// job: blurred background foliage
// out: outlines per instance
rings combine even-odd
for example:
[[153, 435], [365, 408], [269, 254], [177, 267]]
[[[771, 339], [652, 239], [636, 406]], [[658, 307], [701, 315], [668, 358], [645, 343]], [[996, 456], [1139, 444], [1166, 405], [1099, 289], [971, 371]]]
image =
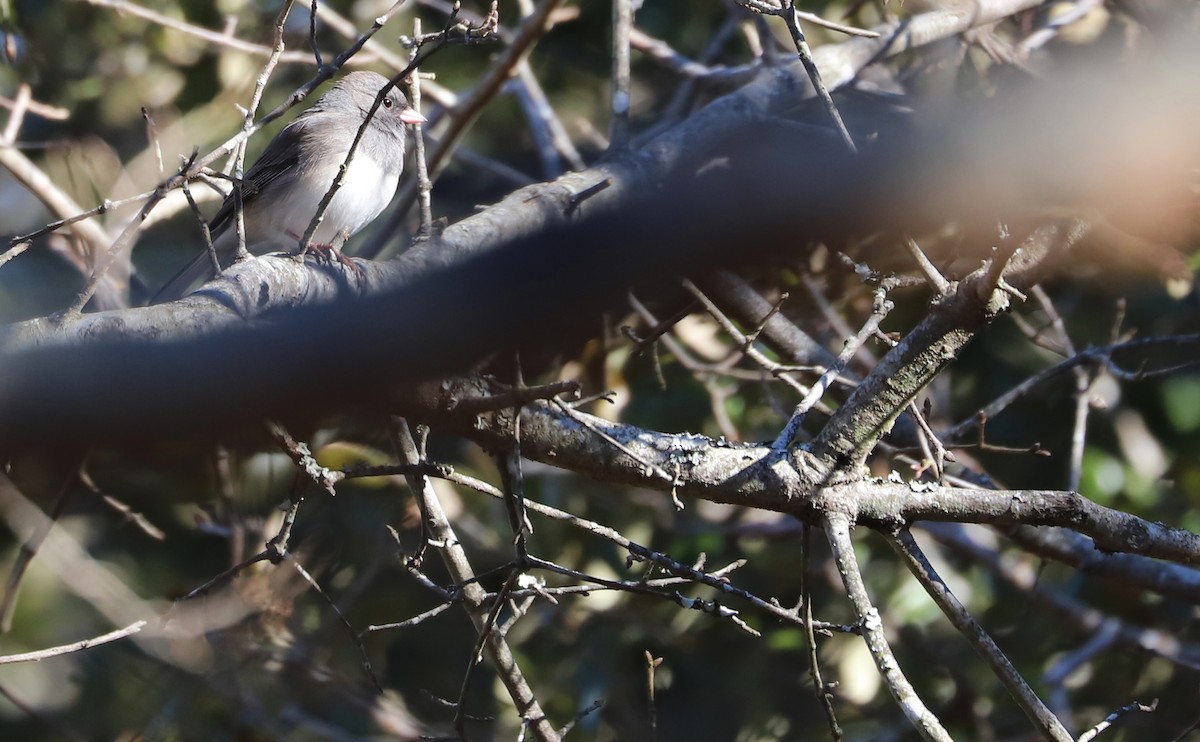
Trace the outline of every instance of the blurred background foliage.
[[[437, 699], [455, 699], [476, 638], [464, 613], [454, 608], [417, 626], [366, 636], [364, 644], [385, 691], [377, 695], [361, 669], [358, 649], [327, 603], [286, 568], [259, 565], [201, 602], [247, 606], [246, 616], [195, 641], [124, 641], [44, 662], [0, 667], [0, 739], [359, 739], [446, 732], [451, 714]], [[649, 736], [645, 651], [665, 659], [654, 677], [659, 739], [826, 739], [826, 722], [814, 696], [803, 632], [733, 602], [761, 638], [667, 600], [599, 591], [536, 603], [508, 635], [543, 707], [559, 725], [598, 699], [606, 705], [578, 722], [577, 739], [637, 739]], [[28, 82], [35, 100], [67, 112], [61, 121], [30, 114], [18, 137], [26, 153], [84, 208], [151, 189], [160, 178], [141, 108], [152, 113], [167, 170], [196, 146], [205, 152], [235, 133], [263, 57], [226, 48], [97, 3], [36, 0], [4, 0], [3, 31], [13, 58], [0, 67], [0, 95]], [[274, 535], [296, 479], [293, 465], [257, 430], [233, 441], [172, 441], [88, 451], [86, 468], [99, 492], [115, 497], [162, 531], [159, 538], [82, 486], [72, 486], [58, 522], [102, 566], [143, 599], [161, 607], [210, 579]], [[1185, 373], [1129, 384], [1098, 373], [1080, 488], [1089, 498], [1148, 518], [1200, 531], [1200, 374]], [[794, 606], [801, 589], [799, 526], [785, 517], [695, 501], [679, 512], [661, 494], [598, 483], [532, 463], [526, 472], [530, 497], [608, 526], [685, 564], [704, 557], [709, 568], [749, 559], [732, 577], [743, 588]], [[400, 556], [417, 547], [419, 518], [401, 478], [374, 478], [344, 484], [335, 499], [309, 490], [292, 538], [294, 553], [356, 628], [405, 620], [440, 602], [406, 573]], [[909, 678], [958, 739], [1030, 740], [1027, 722], [880, 539], [858, 529], [859, 559]], [[618, 391], [610, 414], [651, 429], [770, 439], [795, 401], [776, 383], [703, 377], [663, 354], [661, 389], [652, 362], [613, 332], [595, 350], [604, 384]], [[1167, 739], [1196, 716], [1197, 670], [1116, 645], [1083, 663], [1062, 682], [1076, 721], [1084, 729], [1121, 705], [1160, 698], [1157, 713], [1126, 718], [1108, 739]], [[976, 560], [920, 536], [954, 588], [1038, 690], [1049, 690], [1043, 676], [1090, 637]], [[607, 127], [610, 4], [588, 2], [540, 43], [530, 59], [538, 78], [587, 160], [598, 158]], [[1108, 341], [1118, 310], [1141, 336], [1200, 331], [1195, 293], [1171, 297], [1150, 270], [1119, 284], [1104, 276], [1064, 276], [1048, 288], [1078, 347]], [[1023, 448], [1038, 443], [1052, 455], [962, 453], [1008, 487], [1065, 488], [1074, 380], [1064, 373], [988, 424], [989, 442]], [[1060, 357], [1031, 343], [1011, 320], [986, 332], [930, 391], [936, 424], [953, 423]], [[972, 534], [1046, 586], [1121, 619], [1191, 643], [1198, 640], [1196, 605], [1136, 591], [1018, 551], [982, 528]], [[113, 629], [112, 622], [62, 580], [62, 563], [34, 558], [0, 653], [9, 654], [77, 640]], [[819, 640], [820, 657], [848, 740], [916, 739], [881, 683], [860, 640], [841, 635]], [[758, 281], [793, 294], [787, 313], [840, 347], [798, 277], [813, 276], [852, 328], [870, 311], [870, 292], [820, 250], [764, 271]], [[0, 320], [46, 315], [67, 305], [83, 278], [50, 251], [35, 249], [0, 269]], [[502, 504], [438, 482], [439, 492], [479, 574], [506, 564], [512, 553]], [[721, 1], [649, 0], [637, 16], [638, 27], [690, 57], [700, 55], [730, 11]], [[266, 46], [280, 3], [274, 0], [155, 0], [157, 13]], [[588, 574], [632, 579], [647, 573], [611, 545], [560, 523], [535, 518], [535, 553]], [[545, 178], [518, 103], [503, 95], [489, 105], [464, 145], [535, 179]], [[393, 459], [377, 421], [349, 418], [300, 432], [331, 466]], [[897, 64], [918, 90], [969, 95], [1016, 71], [995, 66], [971, 46], [946, 92], [937, 49], [904, 56]], [[146, 232], [133, 253], [134, 266], [149, 280], [169, 274], [200, 244], [195, 219], [183, 212]], [[514, 186], [491, 173], [456, 161], [434, 189], [435, 214], [453, 220], [505, 195]], [[473, 738], [514, 738], [516, 718], [485, 662], [467, 691]], [[656, 124], [681, 79], [635, 52], [633, 102], [635, 129]], [[854, 620], [820, 534], [816, 534], [809, 575], [817, 619], [838, 623]], [[31, 232], [52, 217], [19, 183], [0, 173], [0, 234]], [[495, 48], [451, 48], [429, 70], [450, 90], [467, 89], [490, 64]], [[54, 472], [82, 452], [60, 450], [11, 472], [42, 509], [55, 508]], [[489, 482], [499, 481], [490, 459], [472, 446], [432, 431], [429, 456]], [[678, 330], [690, 347], [723, 359], [732, 348], [711, 321], [696, 315]], [[281, 65], [261, 108], [268, 111], [314, 73], [311, 63]], [[924, 290], [900, 292], [885, 331], [903, 332], [923, 315]], [[376, 37], [398, 55], [415, 11], [434, 29], [442, 17], [424, 7], [405, 10]], [[363, 29], [391, 3], [360, 0], [324, 3]], [[710, 63], [745, 64], [753, 56], [743, 36], [734, 33]], [[288, 49], [307, 50], [308, 11], [300, 4], [287, 23]], [[1117, 17], [1101, 27], [1092, 45], [1113, 44], [1131, 21]], [[0, 564], [13, 565], [21, 546], [8, 529], [0, 529]], [[317, 35], [327, 59], [348, 42], [324, 26]], [[1045, 327], [1050, 318], [1031, 303], [1016, 310], [1031, 326]], [[804, 9], [837, 18], [847, 6], [821, 2]], [[101, 217], [109, 230], [131, 215], [128, 207]], [[500, 3], [502, 23], [516, 21], [517, 2]], [[449, 580], [433, 557], [423, 567], [438, 581]], [[1076, 53], [1066, 39], [1048, 48], [1050, 56]], [[545, 375], [583, 374], [576, 361]], [[880, 16], [868, 6], [855, 18], [866, 25]], [[838, 39], [814, 27], [813, 46]], [[252, 158], [280, 124], [250, 144]], [[504, 575], [491, 574], [482, 583], [494, 591]], [[687, 594], [712, 600], [713, 592], [692, 587]]]

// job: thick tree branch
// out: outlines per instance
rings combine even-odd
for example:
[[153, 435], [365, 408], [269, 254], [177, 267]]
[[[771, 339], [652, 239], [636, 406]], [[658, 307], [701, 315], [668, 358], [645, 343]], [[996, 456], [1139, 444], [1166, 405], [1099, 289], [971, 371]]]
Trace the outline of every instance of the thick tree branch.
[[[1200, 536], [1098, 505], [1076, 493], [1047, 490], [984, 490], [866, 480], [830, 487], [819, 461], [801, 450], [783, 456], [764, 444], [741, 444], [694, 435], [660, 433], [573, 412], [570, 416], [549, 403], [534, 402], [522, 411], [522, 452], [528, 458], [574, 471], [598, 481], [635, 485], [710, 501], [784, 512], [814, 523], [832, 507], [849, 514], [853, 522], [890, 528], [922, 521], [944, 521], [1010, 525], [1060, 526], [1090, 537], [1100, 551], [1141, 555], [1189, 565], [1200, 564]], [[458, 416], [442, 412], [454, 397], [488, 396], [488, 386], [478, 379], [423, 385], [420, 392], [394, 398], [399, 411], [442, 429], [460, 434], [490, 449], [504, 444], [510, 425], [503, 417]], [[655, 471], [669, 472], [675, 481], [667, 481]], [[619, 450], [607, 438], [620, 442]]]
[[[1003, 275], [993, 277], [991, 268], [981, 268], [957, 286], [953, 293], [935, 300], [924, 320], [887, 354], [857, 388], [808, 448], [815, 455], [841, 468], [853, 469], [863, 465], [876, 444], [916, 395], [955, 358], [980, 329], [1009, 307], [1010, 294], [996, 285]], [[1035, 231], [1022, 248], [1026, 256], [1021, 263], [1021, 280], [1014, 276], [1013, 281], [1023, 284], [1027, 274], [1038, 273], [1042, 262], [1056, 251], [1069, 249], [1087, 230], [1079, 224], [1049, 226]]]
[[[1053, 86], [963, 111], [927, 133], [896, 133], [860, 157], [764, 128], [771, 117], [804, 97], [799, 70], [771, 71], [624, 157], [516, 193], [393, 261], [368, 267], [361, 285], [338, 271], [313, 271], [279, 258], [248, 261], [185, 302], [54, 322], [44, 319], [11, 326], [0, 335], [0, 440], [177, 433], [275, 415], [289, 408], [311, 417], [371, 396], [381, 385], [463, 371], [494, 352], [527, 344], [550, 345], [579, 334], [579, 323], [621, 303], [629, 286], [731, 261], [761, 259], [811, 239], [833, 242], [879, 230], [918, 234], [923, 226], [959, 217], [964, 225], [1046, 205], [1045, 170], [1056, 161], [1055, 201], [1128, 206], [1176, 225], [1180, 200], [1162, 195], [1178, 186], [1179, 162], [1195, 160], [1196, 107], [1162, 110], [1164, 124], [1150, 133], [1136, 118], [1113, 116], [1110, 101], [1124, 80], [1114, 71], [1113, 87], [1090, 85], [1091, 97], [1077, 91], [1084, 83], [1064, 74], [1063, 87], [1073, 92], [1067, 109]], [[965, 313], [938, 312], [892, 355], [892, 371], [906, 371], [905, 384], [872, 404], [846, 407], [867, 414], [854, 424], [844, 412], [813, 449], [829, 460], [860, 461], [908, 398], [967, 341], [991, 310], [981, 296], [963, 296], [949, 304]], [[1195, 97], [1195, 86], [1180, 80], [1182, 64], [1142, 75], [1135, 93], [1149, 101]], [[312, 395], [303, 368], [319, 368], [324, 380], [342, 380], [342, 396]], [[1016, 253], [1009, 269], [1014, 283], [1034, 265], [1048, 271], [1055, 262], [1035, 254]], [[1171, 157], [1157, 157], [1140, 146], [1150, 134]], [[580, 202], [576, 197], [600, 182], [611, 185]], [[1064, 140], [1056, 131], [1088, 131], [1090, 136]], [[751, 128], [763, 132], [748, 143], [743, 133]]]

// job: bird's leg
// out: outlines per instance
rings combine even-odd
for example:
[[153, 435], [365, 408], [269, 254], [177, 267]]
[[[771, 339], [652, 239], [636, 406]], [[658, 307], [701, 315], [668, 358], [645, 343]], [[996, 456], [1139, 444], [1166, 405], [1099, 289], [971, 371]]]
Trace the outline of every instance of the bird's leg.
[[350, 236], [348, 228], [343, 228], [335, 237], [331, 243], [309, 243], [305, 248], [304, 253], [313, 256], [317, 261], [327, 265], [331, 265], [336, 262], [351, 270], [360, 278], [363, 274], [363, 270], [357, 263], [342, 253], [341, 249]]

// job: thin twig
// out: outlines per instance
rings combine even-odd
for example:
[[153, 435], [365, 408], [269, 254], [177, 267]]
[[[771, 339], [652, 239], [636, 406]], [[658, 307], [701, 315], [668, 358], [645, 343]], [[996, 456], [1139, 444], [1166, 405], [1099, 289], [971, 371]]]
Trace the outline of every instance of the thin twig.
[[1043, 738], [1059, 742], [1072, 742], [1072, 737], [1024, 680], [1008, 658], [982, 626], [960, 602], [926, 557], [907, 529], [903, 529], [888, 537], [888, 543], [949, 620], [985, 661]]
[[134, 510], [127, 504], [101, 490], [86, 469], [79, 469], [79, 482], [93, 494], [98, 497], [110, 508], [121, 515], [127, 522], [131, 523], [146, 535], [155, 540], [162, 541], [166, 539], [166, 535], [164, 531], [156, 526], [143, 514]]
[[[206, 29], [148, 9], [126, 0], [86, 0], [89, 4], [114, 10], [121, 14], [138, 17], [160, 26], [208, 41], [214, 44], [230, 49], [260, 56], [269, 57], [274, 53], [274, 48], [245, 41], [228, 34]], [[306, 64], [311, 62], [311, 57], [304, 53], [292, 52], [281, 55], [281, 60], [290, 63]]]
[[309, 10], [309, 42], [314, 56], [315, 66], [319, 69], [324, 66], [323, 58], [316, 39], [316, 22], [319, 4], [318, 0], [311, 0], [311, 4]]
[[348, 631], [360, 654], [361, 664], [365, 673], [372, 682], [378, 692], [383, 693], [383, 687], [374, 671], [365, 647], [362, 641], [360, 632], [356, 632], [351, 624], [332, 598], [324, 591], [313, 577], [293, 555], [289, 554], [288, 559], [297, 572], [318, 595], [326, 602], [340, 622]]
[[0, 144], [5, 147], [12, 147], [16, 141], [27, 111], [31, 102], [31, 88], [28, 83], [23, 82], [18, 86], [17, 95], [13, 101], [10, 114], [3, 133], [0, 137]]
[[[708, 573], [672, 559], [666, 555], [648, 548], [627, 538], [615, 530], [595, 522], [533, 500], [526, 500], [526, 507], [531, 512], [563, 522], [609, 541], [627, 551], [633, 559], [648, 562], [686, 581], [705, 585], [727, 595], [743, 599], [774, 618], [795, 625], [804, 625], [799, 610], [783, 608], [777, 601], [763, 599], [744, 589], [735, 586], [722, 576], [733, 568], [741, 566], [741, 562], [736, 562], [721, 570]], [[503, 499], [503, 493], [491, 485], [454, 472], [448, 479], [453, 482], [467, 486], [496, 499]], [[813, 620], [809, 616], [810, 622], [816, 631], [828, 635], [835, 633], [860, 633], [860, 627]], [[645, 582], [653, 586], [655, 581]]]
[[934, 714], [927, 708], [905, 676], [891, 649], [878, 611], [871, 602], [858, 564], [850, 534], [850, 520], [844, 513], [829, 512], [823, 515], [823, 525], [847, 595], [862, 625], [864, 639], [885, 685], [891, 693], [907, 718], [925, 739], [935, 742], [952, 742], [951, 738]]
[[18, 654], [0, 656], [0, 665], [24, 662], [40, 661], [45, 659], [79, 651], [115, 641], [140, 632], [147, 624], [147, 620], [139, 620], [123, 628], [92, 638], [83, 640], [69, 644]]
[[404, 621], [384, 624], [373, 624], [366, 627], [360, 634], [360, 636], [370, 633], [407, 628], [417, 625], [442, 613], [455, 605], [456, 601], [447, 601], [435, 607]]
[[857, 148], [829, 92], [822, 79], [805, 37], [800, 27], [800, 18], [794, 0], [781, 0], [782, 14], [791, 35], [799, 57], [818, 96], [847, 148], [853, 153], [857, 152]]
[[[424, 127], [419, 123], [413, 126], [414, 154], [414, 163], [417, 169], [418, 197], [420, 223], [415, 241], [426, 240], [432, 236], [433, 224], [431, 196], [433, 184], [430, 180], [423, 134]], [[412, 74], [408, 87], [410, 104], [419, 114], [421, 111], [421, 87], [419, 74]], [[422, 33], [421, 18], [413, 19], [413, 35], [419, 37]], [[409, 65], [416, 63], [419, 48], [415, 46], [410, 50]]]
[[803, 396], [808, 395], [812, 387], [807, 387], [795, 379], [788, 373], [789, 369], [769, 359], [749, 343], [747, 336], [743, 334], [710, 298], [690, 281], [684, 279], [683, 286], [691, 295], [698, 299], [707, 311], [742, 350], [753, 360]]
[[[484, 649], [488, 654], [496, 671], [522, 718], [531, 720], [529, 728], [537, 740], [556, 740], [560, 738], [549, 723], [503, 636], [491, 631], [483, 631], [487, 618], [485, 591], [475, 581], [474, 571], [461, 544], [458, 540], [435, 492], [424, 477], [410, 476], [408, 482], [413, 494], [421, 503], [424, 527], [428, 530], [430, 540], [443, 545], [437, 550], [452, 578], [460, 585], [467, 613], [478, 633], [485, 637]], [[389, 428], [397, 454], [407, 465], [420, 463], [422, 456], [405, 420], [393, 417]]]
[[1159, 699], [1155, 699], [1151, 704], [1147, 705], [1136, 702], [1127, 705], [1113, 712], [1093, 728], [1078, 737], [1078, 742], [1090, 742], [1116, 722], [1120, 717], [1135, 711], [1146, 713], [1153, 713], [1157, 708]]
[[304, 474], [314, 482], [323, 488], [331, 495], [336, 495], [336, 485], [344, 478], [342, 474], [320, 465], [306, 443], [295, 440], [281, 424], [275, 421], [268, 421], [267, 427], [270, 434]]
[[931, 262], [911, 236], [905, 236], [904, 244], [928, 283], [932, 286], [939, 297], [947, 294], [950, 288], [950, 283]]
[[649, 739], [653, 742], [657, 741], [657, 713], [655, 695], [655, 671], [663, 662], [663, 657], [655, 658], [650, 651], [646, 649], [644, 656], [646, 660], [647, 681], [647, 688]]
[[634, 10], [632, 0], [612, 0], [612, 42], [613, 48], [612, 63], [611, 108], [612, 122], [609, 141], [609, 152], [620, 152], [628, 148], [631, 136], [630, 119], [630, 37], [633, 26]]
[[234, 222], [237, 245], [236, 251], [237, 261], [248, 257], [244, 205], [244, 190], [243, 169], [249, 130], [254, 127], [254, 119], [264, 91], [284, 49], [283, 31], [288, 16], [293, 6], [294, 0], [285, 0], [276, 17], [274, 25], [274, 40], [271, 53], [257, 76], [249, 104], [244, 111], [242, 130], [248, 135], [235, 148], [233, 170]]
[[868, 338], [875, 333], [880, 323], [890, 312], [894, 306], [892, 302], [886, 299], [885, 287], [881, 286], [876, 290], [874, 306], [872, 313], [854, 337], [847, 339], [834, 365], [823, 372], [794, 410], [791, 417], [772, 444], [773, 450], [784, 451], [795, 438], [807, 414], [821, 399], [826, 391], [836, 380]]
[[802, 522], [800, 536], [801, 559], [799, 576], [801, 597], [799, 607], [809, 651], [809, 670], [814, 686], [814, 693], [821, 704], [829, 727], [832, 739], [841, 740], [844, 733], [838, 722], [833, 704], [832, 687], [825, 683], [820, 667], [812, 611], [809, 577], [812, 531], [810, 523]]
[[[532, 13], [524, 18], [508, 46], [491, 65], [469, 94], [460, 99], [457, 106], [447, 114], [447, 126], [428, 158], [431, 177], [436, 178], [466, 131], [479, 115], [486, 104], [501, 88], [519, 61], [527, 56], [531, 47], [549, 26], [551, 15], [566, 0], [541, 0]], [[368, 243], [363, 246], [361, 254], [368, 258], [375, 258], [383, 248], [386, 240], [397, 228], [414, 197], [410, 185], [408, 190], [401, 194], [397, 207]]]
[[[1074, 376], [1074, 418], [1071, 437], [1071, 448], [1068, 460], [1068, 473], [1067, 490], [1078, 491], [1082, 479], [1083, 459], [1086, 442], [1087, 421], [1091, 407], [1090, 392], [1093, 376], [1089, 369], [1080, 366], [1076, 366], [1071, 369]], [[1067, 356], [1073, 356], [1077, 351], [1066, 328], [1065, 323], [1050, 297], [1040, 283], [1031, 288], [1030, 293], [1040, 306], [1050, 320], [1050, 328], [1054, 333], [1054, 338]]]
[[1192, 333], [1157, 337], [1141, 338], [1082, 350], [1070, 358], [1037, 373], [1001, 395], [944, 433], [944, 437], [949, 440], [961, 440], [967, 432], [978, 425], [980, 413], [986, 421], [995, 418], [998, 414], [1041, 384], [1065, 371], [1081, 365], [1101, 364], [1111, 373], [1124, 380], [1133, 381], [1152, 378], [1196, 366], [1195, 361], [1152, 370], [1127, 371], [1116, 364], [1112, 357], [1118, 353], [1134, 350], [1171, 346], [1189, 346], [1200, 345], [1200, 333]]

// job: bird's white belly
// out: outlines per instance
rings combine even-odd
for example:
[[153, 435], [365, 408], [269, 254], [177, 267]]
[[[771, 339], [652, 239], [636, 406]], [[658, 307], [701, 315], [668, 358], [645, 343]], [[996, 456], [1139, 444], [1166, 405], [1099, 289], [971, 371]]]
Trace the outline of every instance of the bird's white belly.
[[[333, 197], [312, 240], [315, 244], [330, 244], [344, 228], [352, 236], [375, 219], [390, 202], [396, 191], [398, 178], [385, 172], [370, 158], [356, 152], [340, 188]], [[296, 189], [284, 208], [278, 209], [274, 225], [279, 233], [291, 236], [291, 240], [298, 240], [307, 229], [328, 189], [332, 184], [345, 156], [324, 163], [314, 177], [325, 186], [321, 189]]]

